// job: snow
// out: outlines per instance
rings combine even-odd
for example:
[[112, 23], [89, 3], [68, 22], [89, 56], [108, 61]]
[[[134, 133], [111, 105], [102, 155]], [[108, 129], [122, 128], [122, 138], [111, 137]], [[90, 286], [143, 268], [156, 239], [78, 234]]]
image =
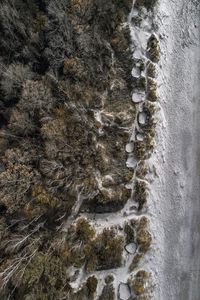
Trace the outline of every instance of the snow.
[[174, 1], [163, 0], [159, 2], [157, 14], [158, 33], [161, 43], [161, 59], [158, 72], [158, 90], [161, 109], [158, 113], [159, 122], [157, 127], [156, 142], [156, 150], [151, 159], [151, 164], [155, 165], [158, 177], [152, 174], [154, 181], [151, 185], [149, 204], [149, 211], [151, 215], [151, 232], [153, 237], [152, 252], [146, 256], [146, 267], [152, 272], [156, 285], [153, 297], [154, 300], [199, 300], [200, 290], [200, 227], [199, 223], [200, 207], [199, 197], [200, 193], [200, 168], [199, 164], [200, 142], [200, 84], [200, 57], [199, 53], [200, 45], [200, 1], [194, 1], [180, 0]]

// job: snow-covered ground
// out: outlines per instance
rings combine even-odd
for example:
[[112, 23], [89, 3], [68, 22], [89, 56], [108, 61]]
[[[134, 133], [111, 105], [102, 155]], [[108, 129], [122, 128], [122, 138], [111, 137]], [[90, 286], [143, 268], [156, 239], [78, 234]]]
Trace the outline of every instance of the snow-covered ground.
[[151, 185], [150, 206], [151, 230], [154, 237], [153, 250], [147, 259], [147, 264], [155, 277], [156, 287], [153, 299], [158, 300], [200, 300], [200, 294], [200, 0], [160, 0], [157, 8], [156, 15], [161, 44], [161, 60], [159, 64], [158, 79], [158, 90], [160, 98], [160, 123], [157, 128], [156, 151], [152, 158], [153, 162], [156, 166], [158, 176]]

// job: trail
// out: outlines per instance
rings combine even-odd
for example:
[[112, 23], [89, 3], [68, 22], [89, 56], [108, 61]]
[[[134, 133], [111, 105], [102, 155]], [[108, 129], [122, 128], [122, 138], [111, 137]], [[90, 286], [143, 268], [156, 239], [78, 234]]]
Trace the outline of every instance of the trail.
[[158, 3], [157, 20], [161, 44], [161, 57], [158, 81], [158, 89], [162, 111], [160, 128], [158, 128], [156, 152], [154, 158], [157, 169], [158, 177], [152, 185], [151, 194], [151, 206], [150, 211], [152, 212], [151, 225], [154, 238], [154, 253], [149, 263], [151, 269], [155, 276], [156, 288], [153, 299], [158, 300], [200, 300], [200, 294], [200, 168], [200, 5], [199, 1], [178, 0], [174, 1], [163, 0]]

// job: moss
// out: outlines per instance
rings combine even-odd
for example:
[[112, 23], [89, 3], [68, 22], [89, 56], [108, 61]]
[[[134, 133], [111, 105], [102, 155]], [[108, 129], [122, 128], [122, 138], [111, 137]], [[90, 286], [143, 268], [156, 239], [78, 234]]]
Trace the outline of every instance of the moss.
[[149, 57], [150, 60], [152, 60], [152, 62], [158, 62], [158, 61], [160, 58], [160, 49], [159, 42], [157, 38], [154, 34], [152, 34], [147, 43], [147, 53]]
[[129, 271], [131, 272], [136, 268], [137, 268], [140, 261], [143, 256], [143, 253], [137, 253], [133, 258], [131, 263], [129, 267]]

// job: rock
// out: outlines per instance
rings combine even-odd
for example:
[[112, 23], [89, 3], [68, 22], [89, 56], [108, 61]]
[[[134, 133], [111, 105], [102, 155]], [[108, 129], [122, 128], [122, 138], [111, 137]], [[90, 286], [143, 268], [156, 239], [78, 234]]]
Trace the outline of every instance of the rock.
[[129, 168], [133, 168], [134, 169], [136, 167], [137, 163], [137, 161], [134, 155], [132, 154], [130, 154], [126, 162], [126, 166]]
[[141, 68], [135, 67], [132, 69], [132, 76], [136, 78], [139, 78], [141, 74], [140, 69]]
[[145, 92], [140, 92], [142, 91], [138, 92], [134, 92], [132, 95], [132, 101], [135, 103], [139, 103], [145, 100]]
[[138, 121], [139, 125], [146, 125], [147, 121], [147, 114], [144, 112], [140, 112], [138, 115]]
[[126, 147], [126, 152], [129, 153], [133, 152], [134, 148], [134, 144], [131, 142], [127, 144]]
[[144, 139], [144, 134], [142, 133], [137, 133], [136, 137], [137, 141], [143, 141]]
[[120, 283], [119, 286], [118, 295], [119, 293], [119, 299], [122, 300], [128, 300], [130, 298], [131, 294], [131, 292], [128, 284], [124, 283]]
[[127, 244], [125, 247], [125, 250], [130, 254], [135, 254], [135, 253], [137, 249], [137, 244], [135, 243], [129, 243], [131, 244]]

